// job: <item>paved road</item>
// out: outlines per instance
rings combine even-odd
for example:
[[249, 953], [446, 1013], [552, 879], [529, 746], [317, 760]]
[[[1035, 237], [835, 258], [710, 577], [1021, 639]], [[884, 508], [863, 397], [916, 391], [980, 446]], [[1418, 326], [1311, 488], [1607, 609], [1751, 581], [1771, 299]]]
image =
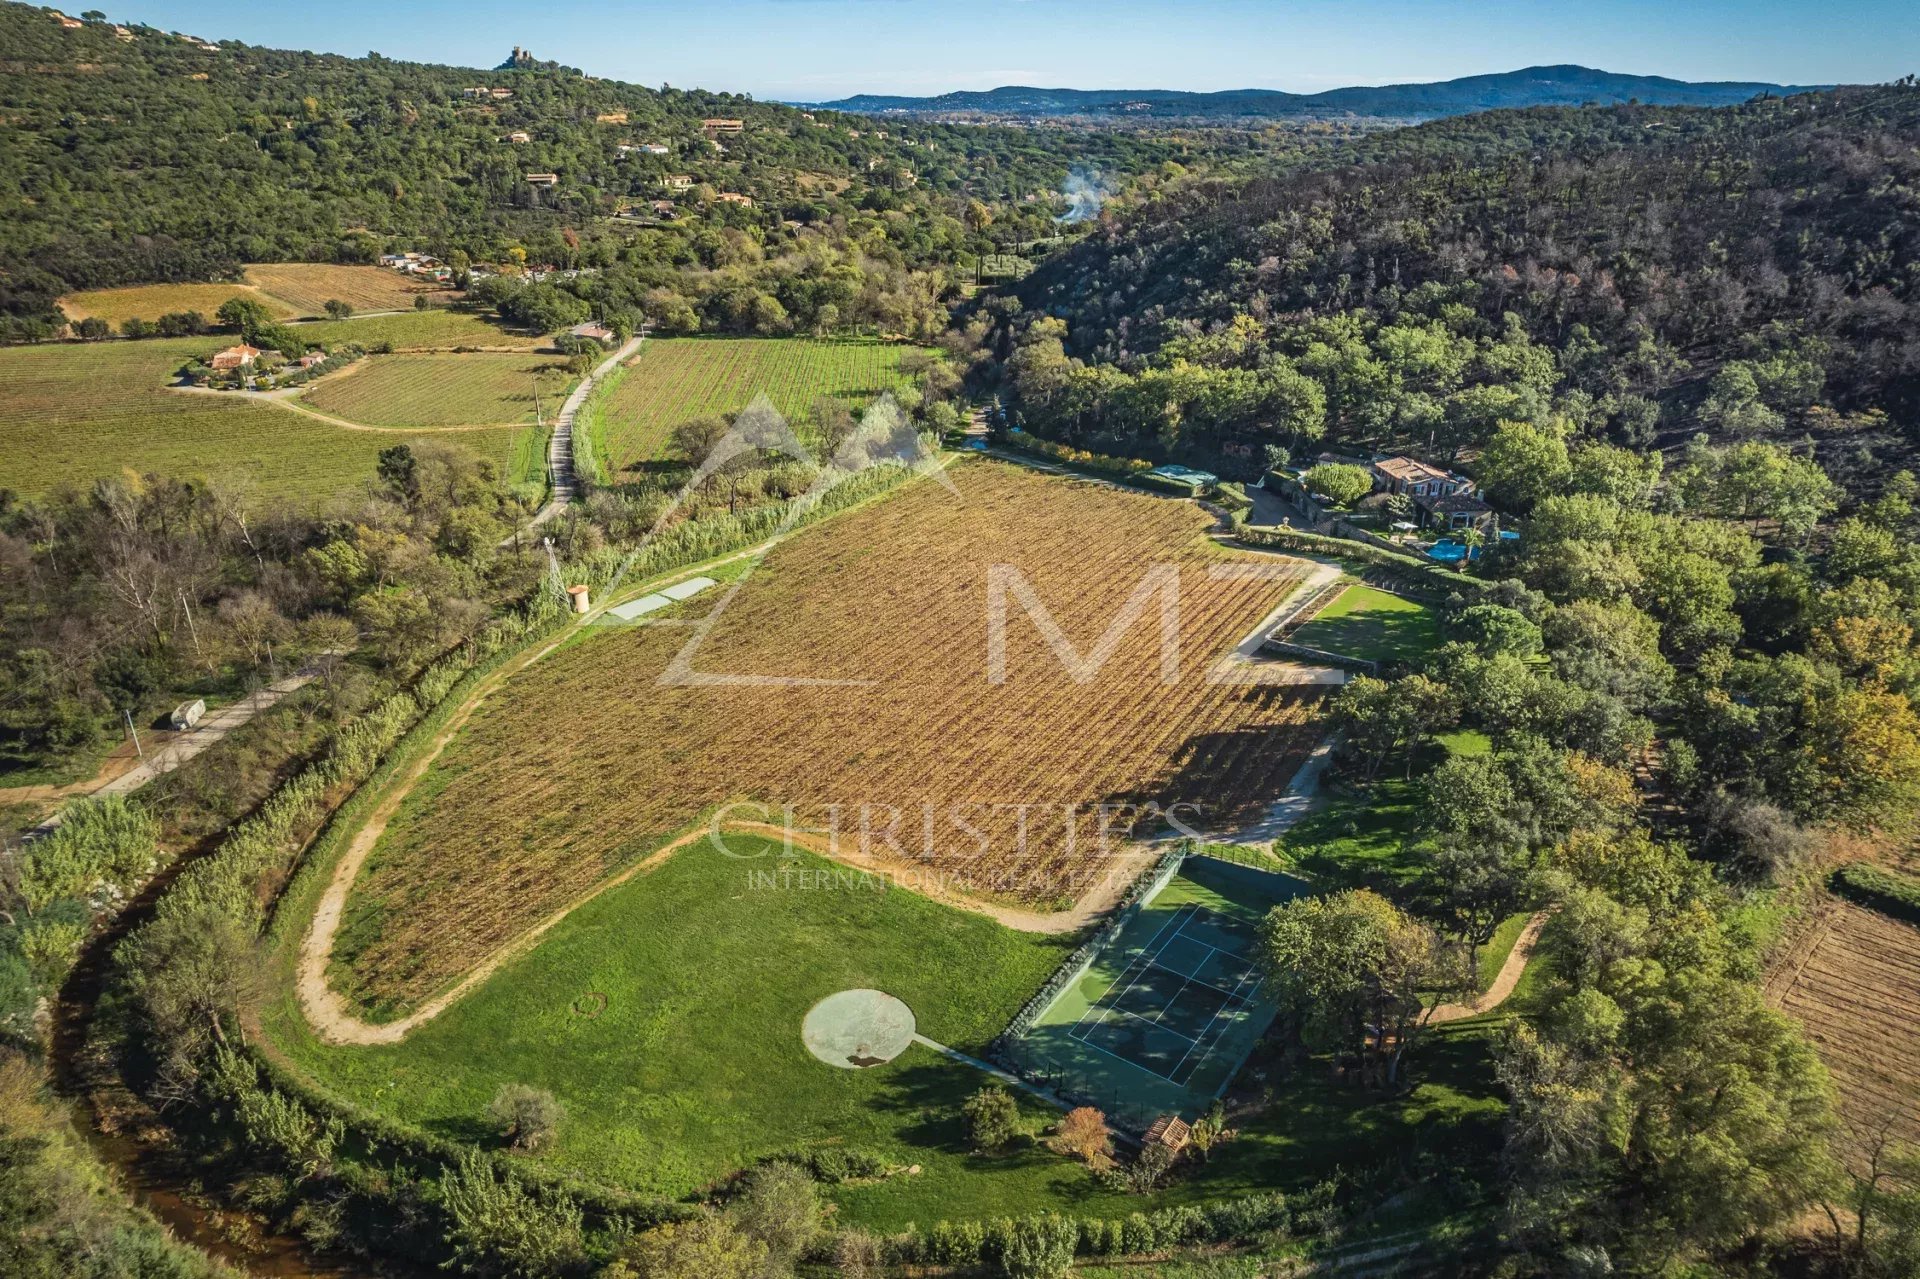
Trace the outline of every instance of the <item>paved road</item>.
[[[150, 753], [142, 764], [88, 793], [89, 799], [128, 794], [143, 787], [160, 776], [178, 768], [318, 676], [318, 670], [310, 667], [278, 680], [229, 705], [207, 714], [193, 729], [185, 731], [163, 747]], [[43, 836], [60, 825], [62, 817], [58, 812], [23, 835], [22, 842]]]
[[[549, 446], [548, 466], [551, 486], [549, 499], [532, 518], [528, 527], [535, 528], [559, 516], [576, 496], [577, 490], [572, 442], [573, 420], [599, 380], [640, 349], [645, 337], [643, 333], [634, 336], [594, 369], [571, 393], [557, 416]], [[510, 544], [514, 539], [509, 537], [502, 545]]]

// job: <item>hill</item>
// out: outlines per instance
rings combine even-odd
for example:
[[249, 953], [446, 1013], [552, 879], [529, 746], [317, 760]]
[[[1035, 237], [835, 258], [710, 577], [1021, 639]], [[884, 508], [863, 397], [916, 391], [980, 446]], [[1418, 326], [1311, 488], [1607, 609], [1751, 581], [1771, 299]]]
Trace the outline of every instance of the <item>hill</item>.
[[1780, 96], [1808, 91], [1808, 87], [1749, 82], [1688, 82], [1664, 77], [1623, 74], [1574, 65], [1557, 65], [1429, 83], [1347, 87], [1307, 95], [1259, 88], [1213, 92], [1051, 89], [1015, 86], [926, 97], [860, 95], [820, 104], [824, 108], [869, 114], [970, 115], [993, 117], [1118, 117], [1130, 119], [1207, 118], [1306, 118], [1348, 115], [1428, 119], [1501, 108], [1642, 102], [1650, 104], [1711, 106], [1736, 104], [1763, 95]]
[[371, 262], [389, 248], [597, 270], [622, 257], [648, 270], [648, 288], [688, 267], [711, 270], [795, 251], [813, 230], [837, 244], [862, 243], [864, 259], [920, 268], [951, 264], [993, 247], [979, 228], [1017, 240], [1051, 234], [1055, 205], [1045, 199], [1077, 164], [1136, 172], [1195, 152], [1193, 143], [1087, 131], [1060, 137], [915, 123], [877, 130], [863, 120], [810, 115], [731, 93], [655, 88], [590, 78], [517, 49], [502, 68], [486, 70], [268, 49], [95, 19], [66, 26], [47, 10], [0, 3], [0, 339], [47, 337], [58, 320], [52, 301], [74, 291], [131, 284], [237, 280], [243, 262]]
[[[1503, 420], [1551, 421], [1637, 448], [1676, 444], [1702, 429], [1718, 436], [1814, 435], [1830, 468], [1866, 480], [1903, 464], [1920, 404], [1920, 323], [1913, 284], [1920, 251], [1919, 89], [1908, 83], [1714, 109], [1626, 107], [1495, 112], [1359, 139], [1312, 166], [1237, 182], [1199, 181], [1111, 211], [1103, 230], [1047, 263], [1020, 285], [1026, 332], [1046, 332], [1010, 365], [1030, 421], [1076, 443], [1207, 449], [1316, 438], [1480, 448]], [[1235, 378], [1259, 381], [1268, 399], [1224, 394]]]

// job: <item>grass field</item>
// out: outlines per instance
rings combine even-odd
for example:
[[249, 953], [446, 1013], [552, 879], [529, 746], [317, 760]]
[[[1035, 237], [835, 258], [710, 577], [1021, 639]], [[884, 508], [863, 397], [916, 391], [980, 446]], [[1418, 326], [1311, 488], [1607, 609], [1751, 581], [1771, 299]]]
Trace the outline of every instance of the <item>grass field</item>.
[[[681, 829], [714, 806], [742, 797], [793, 806], [800, 826], [837, 825], [844, 844], [910, 870], [935, 870], [972, 891], [1058, 907], [1100, 882], [1123, 844], [1124, 815], [1104, 841], [1096, 805], [1195, 804], [1185, 820], [1224, 830], [1265, 812], [1317, 738], [1317, 688], [1212, 682], [1208, 665], [1245, 635], [1297, 581], [1211, 576], [1214, 566], [1249, 562], [1209, 541], [1207, 516], [1190, 506], [983, 461], [955, 467], [956, 494], [928, 480], [781, 544], [711, 629], [693, 671], [822, 681], [795, 686], [659, 681], [687, 632], [648, 626], [604, 628], [527, 669], [483, 702], [388, 826], [350, 898], [336, 966], [344, 994], [377, 1014], [393, 1014], [455, 978], [541, 917], [628, 861], [648, 839]], [[990, 679], [987, 575], [993, 565], [1015, 565], [1078, 652], [1088, 653], [1155, 563], [1177, 566], [1181, 580], [1179, 677], [1162, 684], [1160, 627], [1149, 618], [1128, 628], [1087, 682], [1075, 682], [1016, 603], [1005, 632], [1005, 681]]]
[[530, 424], [536, 421], [536, 386], [546, 416], [551, 420], [575, 381], [562, 360], [552, 357], [492, 353], [402, 354], [375, 356], [312, 383], [303, 398], [316, 409], [354, 422], [393, 427], [437, 427], [463, 425]]
[[[80, 487], [123, 470], [236, 481], [265, 497], [290, 497], [318, 503], [361, 486], [372, 476], [378, 451], [397, 442], [426, 440], [431, 435], [344, 430], [287, 410], [244, 399], [170, 391], [165, 386], [181, 363], [219, 347], [221, 338], [21, 346], [0, 349], [0, 486], [33, 497], [65, 484]], [[523, 431], [462, 433], [456, 442], [510, 467]]]
[[[487, 1102], [500, 1081], [518, 1080], [553, 1090], [570, 1114], [551, 1159], [584, 1174], [660, 1194], [687, 1195], [766, 1155], [831, 1144], [870, 1150], [924, 1170], [888, 1195], [909, 1218], [1017, 1212], [1023, 1196], [1085, 1178], [1074, 1166], [1043, 1153], [1021, 1160], [1008, 1176], [981, 1179], [962, 1140], [957, 1108], [986, 1077], [918, 1044], [888, 1064], [856, 1072], [820, 1063], [801, 1044], [800, 1021], [815, 1001], [842, 989], [878, 987], [912, 1007], [920, 1034], [978, 1054], [1069, 950], [1073, 939], [1025, 935], [898, 888], [831, 886], [832, 864], [802, 852], [786, 860], [773, 842], [736, 838], [729, 857], [701, 842], [577, 910], [531, 953], [397, 1046], [332, 1048], [311, 1040], [290, 1003], [275, 1016], [273, 1029], [301, 1064], [334, 1088], [450, 1137], [480, 1136]], [[774, 879], [755, 888], [754, 872]]]
[[[835, 869], [803, 852], [792, 860], [786, 887], [754, 887], [748, 873], [780, 865], [775, 844], [734, 838], [730, 859], [699, 843], [575, 911], [531, 952], [398, 1045], [345, 1049], [316, 1042], [289, 994], [267, 1007], [265, 1032], [298, 1069], [365, 1106], [449, 1136], [492, 1141], [484, 1107], [503, 1081], [550, 1088], [568, 1111], [547, 1160], [591, 1178], [674, 1196], [698, 1190], [763, 1157], [833, 1146], [871, 1151], [921, 1173], [833, 1187], [840, 1220], [879, 1230], [1048, 1209], [1109, 1217], [1251, 1191], [1299, 1191], [1339, 1167], [1354, 1170], [1427, 1150], [1441, 1167], [1475, 1166], [1497, 1150], [1501, 1105], [1487, 1060], [1489, 1028], [1481, 1022], [1443, 1028], [1420, 1053], [1415, 1087], [1390, 1099], [1331, 1083], [1319, 1064], [1296, 1072], [1261, 1063], [1269, 1105], [1235, 1120], [1238, 1135], [1154, 1197], [1106, 1192], [1077, 1165], [1030, 1144], [993, 1157], [966, 1152], [958, 1107], [983, 1082], [979, 1072], [917, 1044], [887, 1065], [851, 1072], [816, 1062], [800, 1044], [802, 1015], [824, 994], [864, 985], [891, 991], [913, 1007], [920, 1033], [956, 1048], [979, 1050], [1059, 961], [1073, 940], [1022, 934], [898, 889], [822, 885]], [[1057, 1112], [1023, 1099], [1028, 1129], [1038, 1132]]]
[[1287, 637], [1291, 642], [1376, 662], [1416, 662], [1433, 651], [1440, 643], [1438, 612], [1429, 606], [1365, 585], [1352, 585]]
[[299, 263], [251, 264], [246, 267], [246, 279], [268, 294], [283, 301], [299, 315], [320, 315], [327, 300], [342, 300], [357, 311], [405, 310], [414, 307], [416, 297], [425, 294], [442, 299], [455, 295], [449, 291], [389, 269], [371, 266]]
[[124, 320], [136, 318], [152, 321], [167, 313], [197, 311], [210, 322], [221, 305], [237, 296], [261, 303], [278, 318], [286, 318], [298, 313], [296, 308], [245, 283], [192, 283], [146, 285], [80, 292], [60, 299], [59, 306], [72, 321], [97, 316], [117, 329]]
[[593, 414], [600, 454], [614, 472], [660, 457], [675, 426], [694, 418], [738, 411], [763, 392], [807, 440], [813, 401], [821, 396], [839, 399], [857, 412], [879, 391], [904, 387], [908, 381], [898, 370], [900, 358], [911, 348], [869, 341], [789, 339], [683, 339], [650, 339], [630, 366], [599, 395]]

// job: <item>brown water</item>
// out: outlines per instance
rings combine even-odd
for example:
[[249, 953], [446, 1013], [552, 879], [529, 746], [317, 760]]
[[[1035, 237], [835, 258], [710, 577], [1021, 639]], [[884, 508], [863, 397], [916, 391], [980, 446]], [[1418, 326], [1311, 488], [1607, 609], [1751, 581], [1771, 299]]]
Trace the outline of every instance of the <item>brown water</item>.
[[176, 1238], [261, 1279], [422, 1279], [439, 1271], [315, 1250], [301, 1238], [272, 1232], [259, 1216], [208, 1204], [196, 1185], [193, 1170], [171, 1149], [145, 1144], [124, 1133], [102, 1131], [78, 1063], [117, 943], [152, 914], [153, 903], [193, 856], [181, 857], [150, 884], [104, 929], [91, 938], [61, 990], [54, 1017], [50, 1062], [56, 1087], [72, 1102], [74, 1126], [84, 1135], [98, 1158], [112, 1169], [129, 1197], [169, 1228]]
[[273, 1233], [254, 1215], [208, 1206], [197, 1193], [190, 1197], [191, 1174], [171, 1152], [145, 1145], [128, 1136], [101, 1132], [86, 1099], [74, 1101], [75, 1126], [84, 1132], [97, 1157], [112, 1168], [128, 1196], [166, 1226], [175, 1237], [228, 1264], [263, 1279], [374, 1279], [427, 1272], [398, 1270], [344, 1254], [320, 1254], [298, 1237]]

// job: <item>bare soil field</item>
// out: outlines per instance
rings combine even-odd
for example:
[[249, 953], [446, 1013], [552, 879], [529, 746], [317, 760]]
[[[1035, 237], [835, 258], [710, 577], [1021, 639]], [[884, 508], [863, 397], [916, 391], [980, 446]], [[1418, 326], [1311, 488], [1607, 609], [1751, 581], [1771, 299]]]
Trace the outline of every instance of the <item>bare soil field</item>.
[[[399, 807], [349, 896], [334, 951], [333, 984], [358, 1007], [394, 1016], [441, 989], [542, 918], [708, 812], [737, 799], [775, 805], [728, 814], [778, 822], [786, 805], [800, 828], [831, 829], [850, 857], [981, 896], [1060, 908], [1100, 884], [1128, 847], [1129, 809], [1102, 818], [1095, 806], [1187, 803], [1186, 824], [1214, 832], [1260, 816], [1285, 787], [1317, 739], [1318, 688], [1217, 680], [1213, 666], [1304, 577], [1304, 562], [1231, 552], [1209, 541], [1209, 519], [1196, 507], [982, 461], [951, 468], [958, 494], [928, 480], [781, 544], [717, 617], [682, 681], [660, 680], [693, 631], [683, 624], [601, 628], [525, 669], [484, 700]], [[993, 675], [989, 577], [1010, 565], [1082, 658], [1111, 639], [1104, 661], [1071, 675], [1012, 589], [1008, 591], [1003, 680]], [[1163, 612], [1155, 595], [1117, 639], [1114, 624], [1154, 568], [1178, 585], [1178, 671], [1163, 683]], [[699, 607], [720, 608], [726, 592], [712, 591]]]
[[264, 305], [276, 318], [287, 319], [296, 313], [293, 307], [275, 297], [263, 293], [251, 283], [188, 283], [143, 285], [88, 291], [69, 295], [59, 300], [61, 309], [73, 322], [92, 317], [104, 320], [117, 330], [126, 319], [155, 320], [168, 313], [198, 312], [211, 324], [220, 306], [233, 298], [243, 298]]
[[1889, 1121], [1896, 1140], [1920, 1142], [1920, 929], [1846, 902], [1833, 901], [1768, 984], [1769, 999], [1801, 1023], [1828, 1066], [1839, 1095], [1841, 1112], [1856, 1147]]
[[246, 267], [247, 280], [303, 315], [320, 315], [327, 300], [341, 300], [357, 311], [409, 310], [423, 293], [442, 301], [460, 295], [439, 286], [383, 267], [308, 263], [284, 263], [280, 264], [251, 264]]

